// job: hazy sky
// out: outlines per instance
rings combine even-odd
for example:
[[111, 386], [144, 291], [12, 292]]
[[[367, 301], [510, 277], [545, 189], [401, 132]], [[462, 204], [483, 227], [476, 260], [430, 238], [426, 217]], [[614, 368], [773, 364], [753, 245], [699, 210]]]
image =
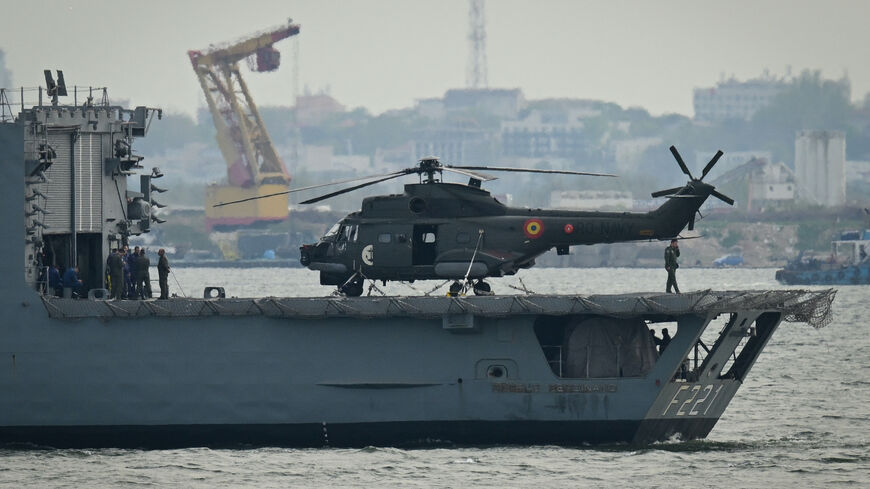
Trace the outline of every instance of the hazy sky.
[[[43, 68], [63, 68], [68, 85], [109, 85], [111, 96], [174, 111], [193, 113], [205, 101], [185, 53], [283, 23], [290, 16], [300, 25], [300, 82], [314, 92], [326, 89], [348, 107], [364, 106], [375, 113], [413, 105], [414, 99], [442, 96], [446, 89], [464, 86], [468, 54], [468, 5], [466, 0], [371, 0], [367, 1], [289, 0], [244, 1], [88, 0], [27, 1], [3, 0], [0, 41], [15, 86], [43, 85]], [[692, 115], [692, 88], [714, 85], [723, 73], [742, 79], [757, 77], [767, 68], [776, 75], [820, 68], [826, 78], [839, 78], [846, 72], [852, 81], [852, 99], [862, 99], [870, 89], [870, 1], [648, 1], [489, 0], [486, 4], [487, 44], [489, 87], [522, 89], [527, 98], [562, 97], [600, 99], [626, 106], [641, 106], [655, 114], [674, 112]], [[282, 65], [277, 73], [245, 74], [258, 105], [292, 105], [292, 41], [281, 41]]]

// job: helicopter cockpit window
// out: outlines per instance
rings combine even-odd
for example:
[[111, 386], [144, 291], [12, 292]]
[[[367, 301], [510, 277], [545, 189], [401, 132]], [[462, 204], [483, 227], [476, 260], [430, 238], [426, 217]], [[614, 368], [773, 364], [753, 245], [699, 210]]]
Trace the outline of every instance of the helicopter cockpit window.
[[391, 234], [387, 233], [383, 233], [378, 235], [378, 242], [383, 244], [390, 243], [391, 241]]
[[466, 232], [458, 232], [456, 236], [456, 242], [459, 243], [466, 243], [470, 242], [470, 234]]
[[323, 237], [325, 239], [329, 238], [333, 238], [338, 234], [341, 227], [341, 223], [336, 223], [329, 229]]
[[349, 242], [357, 242], [357, 234], [358, 226], [354, 225], [350, 225], [343, 228], [343, 239]]
[[435, 233], [429, 232], [423, 234], [422, 239], [423, 243], [435, 243], [436, 239], [436, 237]]

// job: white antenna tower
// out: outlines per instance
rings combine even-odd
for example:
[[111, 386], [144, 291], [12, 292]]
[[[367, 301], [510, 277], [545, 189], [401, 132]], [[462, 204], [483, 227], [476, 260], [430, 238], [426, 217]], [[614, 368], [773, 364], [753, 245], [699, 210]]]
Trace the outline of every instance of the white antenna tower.
[[468, 38], [470, 42], [470, 49], [466, 83], [468, 88], [484, 88], [488, 87], [487, 70], [486, 45], [485, 16], [484, 13], [484, 0], [469, 0], [469, 12], [470, 26]]

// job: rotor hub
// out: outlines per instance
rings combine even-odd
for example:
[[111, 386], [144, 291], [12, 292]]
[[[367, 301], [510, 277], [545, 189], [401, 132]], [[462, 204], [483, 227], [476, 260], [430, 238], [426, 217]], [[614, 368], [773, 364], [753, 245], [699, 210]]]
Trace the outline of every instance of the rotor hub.
[[418, 172], [420, 174], [426, 174], [426, 179], [427, 183], [435, 183], [435, 172], [442, 172], [442, 166], [438, 158], [434, 156], [428, 156], [421, 159]]

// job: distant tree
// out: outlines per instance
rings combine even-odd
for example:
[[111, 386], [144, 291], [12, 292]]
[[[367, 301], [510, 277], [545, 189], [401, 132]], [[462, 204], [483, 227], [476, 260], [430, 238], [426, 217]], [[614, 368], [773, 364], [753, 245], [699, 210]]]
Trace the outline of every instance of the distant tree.
[[333, 115], [319, 125], [301, 128], [303, 143], [313, 145], [331, 145], [337, 154], [346, 154], [350, 148], [354, 154], [368, 155], [373, 156], [378, 148], [387, 148], [399, 145], [413, 139], [414, 132], [431, 125], [431, 121], [420, 118], [411, 110], [389, 112], [373, 116], [364, 109], [359, 108], [352, 111]]
[[817, 129], [845, 131], [854, 109], [850, 103], [850, 81], [846, 78], [839, 80], [826, 80], [822, 78], [820, 71], [803, 71], [801, 75], [776, 96], [768, 106], [758, 111], [748, 126], [751, 130], [746, 134], [759, 146], [764, 145], [772, 150], [774, 158], [790, 162], [794, 160], [794, 138], [797, 131]]
[[854, 111], [849, 127], [846, 132], [847, 150], [847, 157], [852, 160], [857, 160], [866, 161], [870, 160], [870, 93], [866, 93], [860, 108]]
[[[142, 151], [154, 154], [160, 154], [182, 148], [186, 143], [198, 141], [208, 143], [214, 143], [213, 135], [210, 140], [204, 135], [192, 117], [182, 113], [164, 113], [162, 120], [153, 120], [147, 137], [136, 142], [137, 151]], [[205, 122], [211, 125], [210, 119]]]
[[258, 108], [267, 131], [275, 144], [280, 144], [285, 141], [289, 141], [293, 137], [294, 111], [293, 107], [281, 106], [266, 106]]
[[603, 142], [610, 128], [610, 121], [602, 115], [583, 120], [584, 128], [583, 126], [584, 139], [589, 143], [598, 147]]

